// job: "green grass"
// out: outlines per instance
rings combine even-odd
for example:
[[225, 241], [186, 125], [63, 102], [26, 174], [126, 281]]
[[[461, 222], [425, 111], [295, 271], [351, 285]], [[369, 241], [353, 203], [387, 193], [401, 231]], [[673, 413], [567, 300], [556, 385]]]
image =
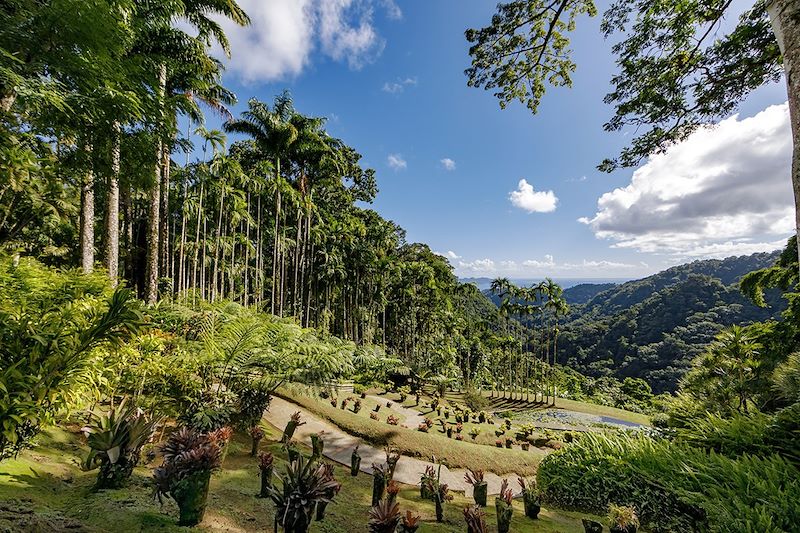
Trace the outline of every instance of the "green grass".
[[[556, 402], [557, 408], [593, 415], [612, 417], [624, 421], [644, 425], [650, 425], [650, 419], [648, 415], [633, 412], [613, 407], [566, 399], [558, 398]], [[493, 398], [487, 390], [482, 393], [489, 402], [489, 407], [485, 410], [498, 411], [507, 411], [518, 412], [543, 409], [540, 405], [520, 399], [500, 398], [497, 392]], [[464, 405], [464, 393], [455, 391], [448, 391], [444, 398], [450, 403]]]
[[411, 456], [429, 458], [434, 455], [453, 468], [466, 468], [481, 469], [499, 474], [514, 473], [525, 476], [535, 474], [537, 465], [546, 453], [536, 448], [526, 451], [519, 449], [500, 449], [493, 446], [477, 445], [466, 441], [471, 440], [464, 429], [465, 441], [460, 442], [439, 433], [439, 426], [435, 425], [427, 434], [412, 428], [403, 428], [388, 425], [383, 421], [370, 420], [368, 412], [354, 413], [336, 408], [315, 396], [284, 388], [279, 391], [279, 395], [305, 408], [316, 415], [333, 423], [348, 433], [380, 447], [389, 444], [398, 449], [402, 454]]
[[[152, 465], [138, 467], [129, 486], [120, 490], [95, 493], [90, 490], [95, 478], [96, 472], [83, 472], [77, 467], [85, 452], [79, 435], [60, 429], [46, 431], [37, 449], [23, 452], [19, 458], [0, 462], [0, 531], [59, 531], [81, 526], [90, 531], [108, 531], [112, 524], [115, 531], [136, 532], [179, 532], [187, 529], [177, 527], [177, 508], [170, 499], [162, 506], [153, 499], [150, 481]], [[272, 530], [273, 507], [270, 501], [254, 498], [259, 486], [258, 470], [254, 459], [248, 457], [249, 441], [246, 436], [236, 435], [222, 469], [213, 476], [205, 520], [196, 530], [203, 531], [251, 532]], [[312, 525], [311, 532], [338, 533], [366, 533], [371, 496], [371, 477], [363, 473], [353, 479], [343, 467], [338, 467], [336, 476], [343, 485], [336, 504], [329, 506], [326, 521]], [[422, 515], [423, 523], [420, 532], [460, 533], [465, 530], [461, 510], [472, 502], [459, 494], [445, 507], [445, 523], [437, 524], [432, 502], [421, 500], [417, 487], [404, 486], [398, 499], [402, 511], [409, 509]], [[515, 514], [511, 530], [516, 533], [576, 533], [584, 531], [579, 519], [587, 514], [544, 509], [538, 521], [525, 519], [521, 502], [514, 501]], [[276, 441], [280, 433], [271, 427], [261, 448], [276, 454], [279, 473], [283, 468], [283, 455]], [[494, 507], [490, 505], [486, 512], [490, 531], [496, 531]]]

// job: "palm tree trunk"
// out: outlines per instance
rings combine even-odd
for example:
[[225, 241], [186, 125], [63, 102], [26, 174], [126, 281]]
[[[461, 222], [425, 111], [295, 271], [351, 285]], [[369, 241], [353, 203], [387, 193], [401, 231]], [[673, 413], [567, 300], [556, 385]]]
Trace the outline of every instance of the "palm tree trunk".
[[92, 169], [92, 145], [88, 140], [84, 140], [82, 148], [86, 159], [86, 168], [83, 174], [81, 189], [80, 243], [81, 255], [81, 268], [84, 273], [90, 273], [93, 271], [94, 259], [94, 216], [95, 212], [94, 201], [94, 173]]
[[277, 307], [278, 271], [278, 260], [280, 253], [279, 223], [281, 214], [280, 171], [280, 158], [276, 158], [276, 164], [275, 185], [276, 189], [275, 212], [275, 218], [273, 250], [272, 278], [271, 282], [272, 286], [271, 297], [271, 313], [275, 316]]
[[160, 228], [159, 232], [160, 236], [159, 240], [160, 270], [163, 276], [171, 277], [170, 266], [170, 254], [169, 206], [170, 172], [171, 168], [170, 143], [164, 142], [162, 145], [162, 168], [160, 186]]
[[[162, 179], [161, 172], [161, 166], [163, 154], [163, 142], [161, 138], [162, 131], [157, 131], [159, 138], [156, 144], [155, 182], [150, 191], [148, 219], [147, 223], [148, 227], [145, 294], [145, 299], [148, 304], [152, 305], [156, 303], [158, 297], [160, 225], [161, 220], [160, 211], [161, 200], [160, 195]], [[167, 69], [166, 64], [162, 63], [159, 68], [157, 94], [159, 105], [159, 129], [163, 128], [164, 114], [164, 98], [166, 89]]]
[[111, 173], [109, 177], [107, 200], [106, 235], [105, 243], [106, 247], [105, 253], [106, 267], [112, 286], [116, 286], [119, 273], [119, 212], [120, 204], [119, 183], [121, 148], [121, 135], [119, 122], [115, 120], [112, 124]]

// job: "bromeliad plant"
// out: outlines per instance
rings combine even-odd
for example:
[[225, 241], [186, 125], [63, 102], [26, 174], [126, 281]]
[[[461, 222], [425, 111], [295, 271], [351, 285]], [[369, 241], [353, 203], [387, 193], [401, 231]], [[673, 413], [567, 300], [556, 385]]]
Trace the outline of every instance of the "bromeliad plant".
[[420, 481], [420, 495], [421, 499], [428, 500], [433, 499], [433, 494], [431, 490], [432, 482], [436, 481], [436, 473], [434, 468], [431, 464], [425, 467], [425, 471], [422, 475]]
[[621, 506], [611, 503], [608, 512], [608, 520], [611, 533], [637, 533], [639, 526], [639, 520], [635, 509], [631, 506]]
[[281, 442], [285, 444], [291, 441], [297, 428], [298, 427], [306, 423], [301, 421], [301, 415], [299, 411], [291, 415], [290, 419], [287, 423], [282, 436]]
[[420, 523], [421, 517], [420, 515], [415, 515], [409, 510], [407, 510], [398, 529], [399, 533], [415, 533], [419, 527]]
[[394, 533], [396, 530], [401, 520], [399, 508], [399, 504], [394, 501], [388, 500], [382, 500], [372, 507], [369, 513], [369, 533]]
[[206, 506], [211, 473], [219, 467], [221, 462], [221, 452], [218, 442], [206, 435], [184, 427], [171, 434], [168, 440], [160, 449], [163, 460], [162, 466], [155, 469], [156, 495], [161, 502], [164, 495], [175, 499], [180, 511], [179, 525], [192, 527], [202, 521]]
[[90, 424], [83, 428], [90, 451], [83, 465], [84, 469], [89, 470], [99, 467], [98, 477], [94, 486], [94, 490], [120, 488], [131, 477], [133, 470], [138, 464], [142, 447], [151, 437], [161, 419], [149, 419], [139, 410], [131, 406], [127, 406], [124, 400], [118, 407], [103, 414], [90, 413]]
[[522, 477], [518, 477], [518, 482], [521, 488], [526, 516], [532, 519], [537, 519], [541, 508], [541, 498], [535, 478], [531, 480], [527, 481]]
[[[334, 475], [334, 465], [327, 463], [322, 463], [323, 475], [326, 481], [332, 481], [336, 483], [327, 489], [327, 496], [330, 501], [332, 501], [341, 489], [341, 484], [336, 481]], [[316, 510], [316, 520], [320, 521], [324, 520], [326, 510], [328, 503], [327, 501], [321, 501], [317, 503]]]
[[333, 502], [334, 498], [340, 487], [339, 483], [332, 477], [332, 472], [327, 465], [309, 461], [300, 455], [296, 460], [289, 463], [283, 476], [278, 476], [283, 485], [280, 489], [273, 485], [269, 490], [271, 498], [276, 505], [275, 524], [275, 532], [280, 526], [286, 533], [307, 533], [314, 516], [314, 510], [320, 504], [328, 504]]
[[260, 441], [264, 438], [265, 434], [264, 430], [258, 426], [254, 426], [249, 430], [249, 434], [252, 439], [252, 445], [250, 455], [251, 457], [255, 457], [258, 453], [258, 449]]
[[266, 498], [270, 496], [270, 489], [272, 486], [272, 481], [274, 466], [274, 458], [271, 452], [262, 452], [259, 456], [259, 466], [261, 482], [259, 497], [262, 498]]
[[387, 486], [391, 479], [388, 465], [373, 463], [373, 479], [372, 506], [375, 507], [382, 500]]
[[488, 485], [484, 478], [484, 471], [479, 469], [477, 470], [468, 469], [464, 477], [466, 483], [467, 483], [473, 487], [473, 498], [476, 504], [482, 507], [486, 507], [487, 503]]
[[501, 485], [500, 494], [495, 498], [498, 532], [499, 533], [508, 533], [510, 530], [511, 521], [513, 513], [512, 501], [513, 497], [512, 490], [508, 487], [508, 483], [507, 479], [503, 479]]
[[464, 508], [463, 512], [467, 527], [467, 533], [488, 533], [488, 528], [485, 519], [485, 513], [482, 507], [477, 505]]

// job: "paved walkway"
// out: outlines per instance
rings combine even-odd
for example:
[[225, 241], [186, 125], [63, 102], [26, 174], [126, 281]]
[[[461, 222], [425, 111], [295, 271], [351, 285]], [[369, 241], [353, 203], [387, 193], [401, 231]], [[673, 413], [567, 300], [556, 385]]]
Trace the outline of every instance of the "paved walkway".
[[[324, 438], [324, 456], [349, 467], [351, 463], [351, 455], [355, 446], [359, 446], [359, 453], [362, 457], [361, 471], [371, 475], [373, 463], [382, 464], [386, 458], [384, 449], [378, 449], [348, 434], [333, 424], [314, 415], [300, 406], [274, 396], [264, 419], [281, 431], [292, 414], [299, 411], [305, 424], [296, 429], [294, 439], [310, 445], [310, 435], [317, 433]], [[425, 468], [433, 463], [402, 455], [395, 470], [394, 479], [407, 485], [418, 485]], [[447, 484], [451, 490], [464, 492], [468, 496], [472, 496], [472, 487], [464, 481], [465, 470], [451, 470], [442, 465], [441, 470], [441, 481]], [[485, 476], [489, 494], [499, 494], [502, 477], [495, 474], [486, 472]], [[510, 487], [516, 487], [515, 475], [507, 475]]]

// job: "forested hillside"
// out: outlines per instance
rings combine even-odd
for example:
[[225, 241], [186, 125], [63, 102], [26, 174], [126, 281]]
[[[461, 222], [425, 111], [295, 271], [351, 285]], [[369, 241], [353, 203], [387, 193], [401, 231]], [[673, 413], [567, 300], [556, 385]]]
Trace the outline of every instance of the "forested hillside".
[[674, 267], [649, 277], [615, 286], [596, 295], [583, 305], [574, 305], [562, 329], [561, 344], [567, 365], [589, 376], [642, 377], [658, 392], [675, 390], [679, 379], [688, 369], [693, 358], [697, 356], [722, 328], [726, 326], [776, 318], [785, 307], [785, 302], [774, 292], [767, 295], [769, 307], [764, 309], [757, 307], [742, 295], [737, 285], [739, 278], [751, 271], [771, 266], [779, 256], [777, 252], [715, 260], [698, 261]]

